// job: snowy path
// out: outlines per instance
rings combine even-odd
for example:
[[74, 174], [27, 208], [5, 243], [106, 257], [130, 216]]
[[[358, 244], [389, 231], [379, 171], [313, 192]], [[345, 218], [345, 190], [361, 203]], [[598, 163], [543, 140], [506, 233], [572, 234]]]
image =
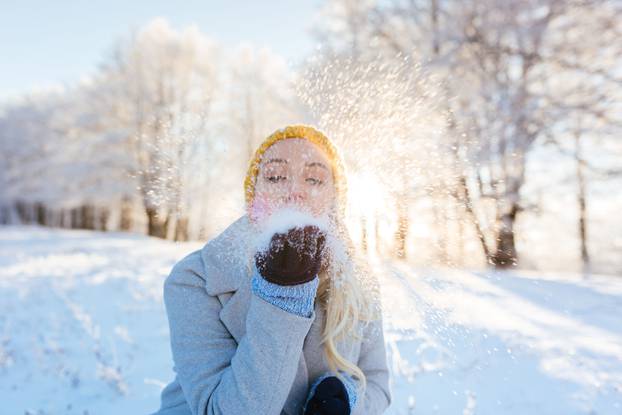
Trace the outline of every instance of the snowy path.
[[145, 413], [157, 406], [160, 388], [169, 380], [171, 370], [168, 332], [162, 300], [162, 283], [175, 261], [202, 244], [177, 245], [155, 239], [125, 234], [103, 234], [84, 231], [65, 231], [34, 228], [0, 228], [0, 366], [0, 396], [3, 402], [11, 402], [10, 406], [0, 405], [0, 414], [22, 414], [26, 411], [35, 414], [83, 414], [86, 409], [89, 414], [130, 414]]
[[[378, 264], [386, 314], [385, 325], [395, 400], [387, 414], [622, 414], [622, 278], [598, 277], [585, 281], [574, 275], [533, 274], [528, 272], [499, 274], [453, 270], [410, 269], [406, 264]], [[174, 262], [203, 243], [176, 244], [136, 235], [56, 230], [33, 227], [0, 227], [0, 388], [0, 414], [70, 414], [147, 413], [157, 408], [160, 389], [170, 380], [171, 367], [166, 318], [161, 298], [162, 282]]]

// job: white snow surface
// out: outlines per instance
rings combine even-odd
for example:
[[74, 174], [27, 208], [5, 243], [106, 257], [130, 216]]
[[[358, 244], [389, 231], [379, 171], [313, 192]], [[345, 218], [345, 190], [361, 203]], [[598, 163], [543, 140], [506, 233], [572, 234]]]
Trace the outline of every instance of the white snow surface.
[[[525, 271], [494, 271], [414, 268], [403, 262], [373, 261], [373, 268], [379, 275], [383, 300], [388, 361], [392, 376], [393, 403], [386, 414], [622, 414], [622, 276], [537, 273]], [[168, 328], [162, 297], [163, 282], [175, 262], [205, 243], [174, 243], [139, 235], [51, 229], [29, 226], [1, 226], [0, 235], [0, 414], [124, 414], [151, 413], [158, 408], [160, 391], [173, 377]]]

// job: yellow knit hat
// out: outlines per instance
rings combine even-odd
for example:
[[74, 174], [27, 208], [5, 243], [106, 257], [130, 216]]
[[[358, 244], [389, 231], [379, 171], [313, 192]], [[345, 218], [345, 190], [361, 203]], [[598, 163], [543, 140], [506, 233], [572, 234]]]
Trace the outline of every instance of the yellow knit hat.
[[244, 183], [245, 195], [245, 200], [247, 208], [251, 205], [254, 197], [255, 185], [261, 160], [263, 155], [268, 148], [277, 141], [292, 138], [304, 138], [319, 146], [328, 158], [332, 168], [334, 182], [336, 190], [339, 213], [343, 214], [346, 205], [347, 185], [345, 170], [343, 161], [337, 149], [331, 141], [320, 131], [310, 126], [304, 125], [289, 125], [284, 128], [277, 130], [266, 138], [257, 149], [249, 165]]

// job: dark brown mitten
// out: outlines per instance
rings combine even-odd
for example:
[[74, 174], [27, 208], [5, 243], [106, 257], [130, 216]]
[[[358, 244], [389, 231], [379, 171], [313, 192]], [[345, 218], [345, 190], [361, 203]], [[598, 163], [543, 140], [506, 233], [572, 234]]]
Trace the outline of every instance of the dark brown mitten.
[[315, 225], [307, 225], [303, 227], [295, 227], [290, 229], [285, 233], [275, 233], [272, 237], [268, 249], [263, 251], [258, 251], [255, 255], [255, 264], [260, 274], [268, 281], [281, 285], [292, 285], [304, 283], [312, 280], [318, 274], [322, 261], [322, 257], [326, 240], [326, 234]]

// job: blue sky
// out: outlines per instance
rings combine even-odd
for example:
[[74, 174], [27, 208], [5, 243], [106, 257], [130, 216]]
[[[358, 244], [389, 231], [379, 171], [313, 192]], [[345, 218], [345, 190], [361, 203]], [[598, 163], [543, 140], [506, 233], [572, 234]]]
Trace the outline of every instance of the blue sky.
[[22, 0], [0, 0], [0, 99], [51, 85], [74, 82], [93, 71], [98, 64], [112, 48], [115, 41], [156, 17], [165, 17], [175, 29], [195, 23], [206, 34], [228, 45], [234, 45], [243, 41], [269, 47], [292, 62], [299, 60], [312, 51], [315, 43], [309, 32], [316, 11], [323, 0], [300, 0], [290, 1], [258, 0], [177, 0], [124, 0], [93, 1], [61, 0], [36, 1]]

